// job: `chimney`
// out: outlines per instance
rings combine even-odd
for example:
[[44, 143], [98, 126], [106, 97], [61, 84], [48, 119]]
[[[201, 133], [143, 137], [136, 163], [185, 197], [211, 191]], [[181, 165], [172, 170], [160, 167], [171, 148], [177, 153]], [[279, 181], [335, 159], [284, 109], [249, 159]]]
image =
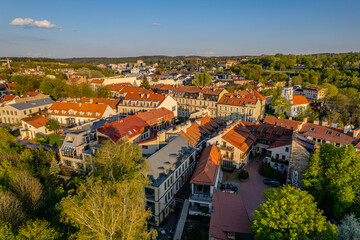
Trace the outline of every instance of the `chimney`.
[[352, 125], [351, 124], [347, 124], [346, 126], [345, 124], [344, 131], [345, 134], [351, 131], [352, 129]]
[[331, 123], [331, 127], [333, 128], [337, 128], [338, 124], [336, 123]]
[[91, 105], [93, 102], [93, 98], [90, 98], [89, 101]]
[[[315, 121], [314, 119], [314, 124], [319, 125], [319, 120], [317, 118]], [[305, 118], [304, 119], [305, 121]]]
[[327, 121], [323, 121], [322, 123], [323, 124], [321, 125], [326, 127], [328, 124], [328, 122]]
[[358, 128], [354, 130], [353, 133], [353, 137], [357, 138], [359, 136], [360, 132], [360, 128]]
[[82, 103], [80, 101], [79, 106], [80, 109], [82, 107]]
[[[305, 117], [303, 120], [303, 123], [308, 123], [309, 117]], [[318, 120], [314, 120], [314, 125], [315, 123], [316, 125], [315, 121], [317, 121], [318, 122], [317, 125], [319, 124], [319, 121]]]

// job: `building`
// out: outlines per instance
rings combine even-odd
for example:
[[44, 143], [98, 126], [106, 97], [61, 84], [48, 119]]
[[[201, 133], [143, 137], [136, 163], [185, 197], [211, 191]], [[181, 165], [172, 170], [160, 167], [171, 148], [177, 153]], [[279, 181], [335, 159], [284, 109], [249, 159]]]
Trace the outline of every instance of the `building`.
[[80, 125], [93, 120], [104, 119], [116, 115], [116, 112], [109, 105], [105, 104], [86, 103], [78, 102], [68, 102], [62, 101], [64, 102], [54, 102], [48, 110], [49, 118], [56, 120], [62, 125], [68, 126], [76, 124]]
[[215, 145], [211, 145], [204, 149], [198, 162], [192, 177], [190, 181], [191, 187], [191, 194], [189, 198], [190, 206], [189, 211], [189, 215], [201, 215], [210, 216], [210, 212], [212, 208], [212, 199], [214, 190], [216, 189], [219, 181], [220, 173], [220, 166], [221, 155], [218, 149]]
[[269, 165], [273, 168], [280, 171], [281, 172], [288, 171], [289, 161], [290, 163], [291, 152], [291, 148], [292, 146], [291, 141], [276, 141], [266, 149], [266, 156], [265, 161], [266, 161], [271, 164]]
[[211, 88], [207, 87], [203, 88], [192, 86], [177, 86], [169, 90], [169, 94], [175, 99], [178, 104], [178, 113], [179, 117], [188, 118], [191, 113], [200, 111], [204, 108], [208, 108], [210, 111], [210, 117], [217, 117], [217, 104], [223, 95], [228, 92], [224, 89], [218, 88], [217, 87]]
[[118, 110], [119, 114], [126, 115], [133, 115], [138, 112], [143, 112], [154, 109], [165, 108], [173, 112], [175, 117], [178, 115], [177, 110], [178, 103], [170, 96], [165, 96], [161, 94], [147, 93], [139, 93], [133, 92], [135, 93], [126, 93], [123, 98], [121, 102], [118, 106]]
[[195, 162], [196, 151], [183, 136], [178, 135], [165, 146], [146, 159], [150, 170], [146, 174], [152, 183], [145, 186], [146, 202], [147, 208], [151, 210], [152, 216], [150, 222], [158, 226], [168, 215], [173, 210], [175, 206], [179, 206], [179, 202], [175, 198], [175, 196], [188, 179], [190, 178], [195, 167]]
[[288, 119], [284, 119], [269, 115], [266, 115], [264, 119], [264, 123], [268, 124], [272, 124], [272, 125], [284, 127], [284, 128], [296, 131], [299, 131], [303, 125], [303, 124], [307, 122], [308, 119], [306, 117], [303, 122], [299, 121], [292, 120]]
[[141, 80], [137, 80], [137, 78], [135, 77], [126, 77], [122, 75], [118, 75], [120, 76], [109, 77], [101, 78], [89, 79], [89, 85], [94, 89], [96, 89], [100, 87], [109, 85], [114, 84], [130, 83], [131, 84], [134, 86], [140, 86], [141, 82]]
[[281, 96], [283, 97], [289, 102], [290, 106], [290, 110], [287, 114], [291, 117], [296, 117], [308, 109], [310, 105], [310, 103], [307, 98], [301, 95], [295, 96], [294, 95], [292, 84], [292, 81], [289, 77], [286, 82], [286, 84], [282, 91]]
[[247, 91], [241, 91], [234, 93], [230, 93], [224, 94], [217, 104], [217, 118], [225, 120], [242, 120], [251, 122], [255, 122], [259, 120], [264, 118], [265, 112], [265, 98], [259, 93], [255, 90], [249, 90]]
[[174, 112], [163, 107], [145, 112], [140, 112], [136, 114], [136, 116], [148, 124], [148, 125], [152, 131], [153, 132], [168, 128], [169, 127], [175, 123]]
[[310, 87], [305, 87], [303, 90], [303, 96], [307, 98], [307, 99], [314, 100], [319, 100], [324, 98], [326, 93], [327, 88]]
[[20, 130], [20, 132], [22, 139], [32, 139], [36, 137], [36, 134], [47, 135], [54, 133], [53, 131], [49, 131], [46, 127], [46, 123], [47, 123], [49, 119], [43, 115], [37, 115], [32, 117], [26, 118], [21, 120], [22, 127]]
[[253, 235], [251, 231], [251, 227], [249, 217], [241, 197], [239, 194], [234, 194], [223, 192], [219, 190], [215, 190], [212, 204], [213, 208], [211, 212], [210, 226], [209, 231], [209, 240], [223, 240], [234, 239], [251, 240]]
[[117, 112], [117, 108], [121, 100], [120, 99], [112, 98], [92, 98], [82, 97], [79, 102], [83, 103], [92, 104], [104, 104], [108, 105], [116, 112]]
[[[54, 101], [49, 98], [42, 98], [44, 99], [39, 99], [30, 101], [26, 101], [15, 103], [8, 103], [4, 105], [1, 106], [0, 110], [0, 114], [2, 122], [2, 123], [11, 124], [19, 124], [21, 120], [22, 119], [42, 112], [47, 110], [47, 109], [51, 107]], [[18, 99], [13, 99], [14, 102]]]

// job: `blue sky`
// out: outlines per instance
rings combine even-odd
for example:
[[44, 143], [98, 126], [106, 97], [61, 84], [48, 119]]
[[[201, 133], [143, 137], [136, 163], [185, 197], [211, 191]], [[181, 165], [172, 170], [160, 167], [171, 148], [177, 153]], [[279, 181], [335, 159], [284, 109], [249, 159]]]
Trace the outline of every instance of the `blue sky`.
[[253, 55], [284, 53], [301, 54], [331, 52], [360, 52], [360, 0], [305, 0], [301, 1], [237, 0], [207, 1], [200, 0], [184, 1], [166, 0], [161, 1], [153, 0], [136, 1], [108, 0], [97, 1], [91, 0], [64, 0], [60, 1], [50, 0], [0, 0], [0, 56], [86, 57], [117, 57], [151, 55], [167, 55], [172, 56], [183, 55], [224, 56]]

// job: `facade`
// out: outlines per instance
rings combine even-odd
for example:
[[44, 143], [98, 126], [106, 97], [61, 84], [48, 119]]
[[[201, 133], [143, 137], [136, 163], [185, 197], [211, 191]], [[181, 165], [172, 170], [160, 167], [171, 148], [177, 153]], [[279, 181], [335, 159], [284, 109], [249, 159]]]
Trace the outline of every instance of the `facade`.
[[178, 204], [175, 198], [175, 196], [180, 189], [191, 176], [195, 166], [196, 149], [192, 147], [184, 137], [179, 135], [177, 136], [165, 146], [156, 152], [147, 159], [149, 170], [147, 177], [151, 180], [151, 184], [145, 186], [146, 202], [147, 208], [151, 210], [152, 216], [150, 222], [158, 226]]
[[228, 92], [224, 89], [218, 88], [208, 88], [210, 87], [203, 88], [192, 86], [177, 86], [169, 90], [169, 94], [177, 101], [178, 105], [178, 116], [180, 117], [187, 118], [192, 114], [190, 113], [199, 112], [204, 108], [208, 108], [210, 112], [210, 117], [217, 117], [217, 104], [223, 95]]
[[86, 103], [78, 102], [66, 102], [54, 102], [48, 110], [49, 118], [56, 120], [60, 123], [59, 124], [67, 126], [76, 124], [80, 125], [93, 120], [104, 119], [116, 115], [116, 112], [109, 105], [105, 104]]
[[221, 155], [218, 149], [215, 145], [211, 145], [204, 149], [198, 162], [193, 175], [190, 181], [191, 187], [191, 193], [189, 198], [190, 206], [189, 211], [189, 215], [201, 215], [210, 216], [210, 212], [212, 208], [212, 199], [214, 190], [216, 189], [219, 181], [220, 171], [220, 167]]
[[271, 167], [281, 172], [288, 171], [289, 161], [290, 163], [291, 151], [291, 142], [287, 141], [285, 142], [277, 141], [267, 148], [266, 156], [265, 160], [269, 163]]
[[31, 139], [35, 138], [36, 134], [47, 135], [54, 133], [53, 131], [49, 131], [46, 127], [46, 123], [50, 120], [46, 117], [42, 115], [36, 115], [36, 116], [28, 118], [22, 119], [21, 121], [22, 127], [20, 130], [20, 132], [22, 139]]
[[312, 100], [316, 100], [323, 99], [324, 98], [326, 93], [326, 89], [325, 88], [311, 87], [305, 87], [303, 90], [303, 95], [308, 99]]
[[92, 98], [82, 97], [79, 102], [83, 103], [92, 104], [104, 104], [109, 105], [116, 113], [117, 111], [117, 107], [121, 100], [120, 99], [110, 98]]
[[165, 108], [160, 108], [149, 111], [137, 113], [136, 116], [148, 124], [148, 125], [152, 131], [152, 132], [157, 131], [159, 131], [163, 129], [166, 129], [175, 123], [174, 112]]
[[270, 115], [266, 115], [264, 119], [264, 123], [268, 124], [272, 124], [272, 125], [284, 127], [284, 128], [296, 131], [299, 131], [303, 125], [303, 124], [307, 122], [308, 119], [306, 117], [303, 122], [299, 121], [292, 120], [279, 118]]
[[308, 109], [310, 105], [310, 103], [307, 99], [307, 98], [301, 95], [297, 96], [294, 96], [294, 91], [292, 85], [292, 81], [289, 77], [289, 79], [287, 79], [286, 84], [282, 91], [281, 96], [283, 97], [289, 102], [290, 106], [290, 112], [287, 114], [291, 117], [296, 117], [300, 114]]
[[217, 108], [217, 118], [224, 120], [242, 120], [251, 122], [255, 122], [259, 120], [264, 118], [265, 110], [265, 98], [259, 93], [255, 90], [251, 90], [247, 91], [241, 91], [234, 93], [228, 93], [222, 96], [218, 103]]
[[165, 108], [173, 112], [175, 117], [177, 117], [177, 102], [170, 96], [165, 96], [161, 94], [147, 93], [127, 93], [124, 97], [121, 102], [118, 106], [118, 110], [119, 114], [126, 115], [133, 115], [138, 112], [143, 112], [154, 109]]
[[47, 110], [47, 109], [51, 107], [54, 101], [49, 98], [42, 98], [44, 99], [39, 99], [30, 101], [26, 101], [17, 103], [9, 103], [2, 106], [1, 105], [0, 111], [2, 123], [11, 124], [19, 124], [21, 121], [21, 119], [40, 113]]

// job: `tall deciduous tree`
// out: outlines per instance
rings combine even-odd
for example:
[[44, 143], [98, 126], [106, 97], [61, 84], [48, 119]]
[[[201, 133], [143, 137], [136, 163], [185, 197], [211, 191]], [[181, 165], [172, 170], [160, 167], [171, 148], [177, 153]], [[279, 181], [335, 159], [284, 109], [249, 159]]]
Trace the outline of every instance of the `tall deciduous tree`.
[[201, 86], [199, 87], [209, 86], [211, 82], [211, 75], [207, 73], [197, 73], [197, 75], [196, 73], [194, 77], [193, 84], [196, 86]]
[[355, 152], [355, 148], [352, 146], [339, 148], [329, 144], [324, 144], [315, 152], [310, 159], [308, 168], [303, 172], [303, 181], [305, 189], [309, 191], [315, 198], [321, 208], [323, 208], [328, 215], [341, 219], [347, 212], [354, 212], [360, 215], [360, 196], [357, 195], [360, 191], [360, 156]]
[[49, 119], [46, 124], [45, 127], [50, 131], [54, 131], [56, 134], [60, 128], [60, 124], [58, 123], [59, 122], [53, 119]]
[[286, 99], [279, 95], [275, 95], [271, 98], [270, 102], [271, 108], [273, 108], [278, 116], [280, 116], [284, 117], [284, 113], [286, 113], [290, 111], [290, 105], [288, 101]]
[[12, 231], [11, 230], [11, 225], [7, 223], [0, 220], [0, 239], [9, 240], [15, 240], [15, 237]]
[[21, 203], [15, 196], [8, 192], [6, 192], [0, 191], [0, 220], [8, 223], [15, 227], [19, 226], [22, 222], [24, 218], [24, 215]]
[[327, 239], [329, 240], [337, 238], [336, 232], [337, 232], [336, 226], [332, 224], [322, 215], [322, 211], [318, 209], [313, 197], [305, 191], [300, 190], [288, 185], [279, 188], [266, 190], [264, 194], [265, 196], [265, 201], [254, 213], [255, 220], [252, 221], [252, 229], [255, 234], [255, 239], [260, 240], [296, 240]]
[[338, 227], [338, 235], [340, 240], [351, 240], [360, 239], [360, 218], [358, 219], [352, 214], [350, 214], [345, 216]]
[[63, 199], [61, 203], [63, 220], [71, 223], [79, 229], [78, 236], [79, 239], [100, 239], [104, 240], [119, 239], [150, 239], [156, 235], [155, 230], [147, 231], [147, 219], [151, 217], [151, 212], [145, 209], [145, 198], [142, 184], [135, 179], [119, 182], [96, 180], [88, 178], [87, 183], [79, 187], [76, 194]]

